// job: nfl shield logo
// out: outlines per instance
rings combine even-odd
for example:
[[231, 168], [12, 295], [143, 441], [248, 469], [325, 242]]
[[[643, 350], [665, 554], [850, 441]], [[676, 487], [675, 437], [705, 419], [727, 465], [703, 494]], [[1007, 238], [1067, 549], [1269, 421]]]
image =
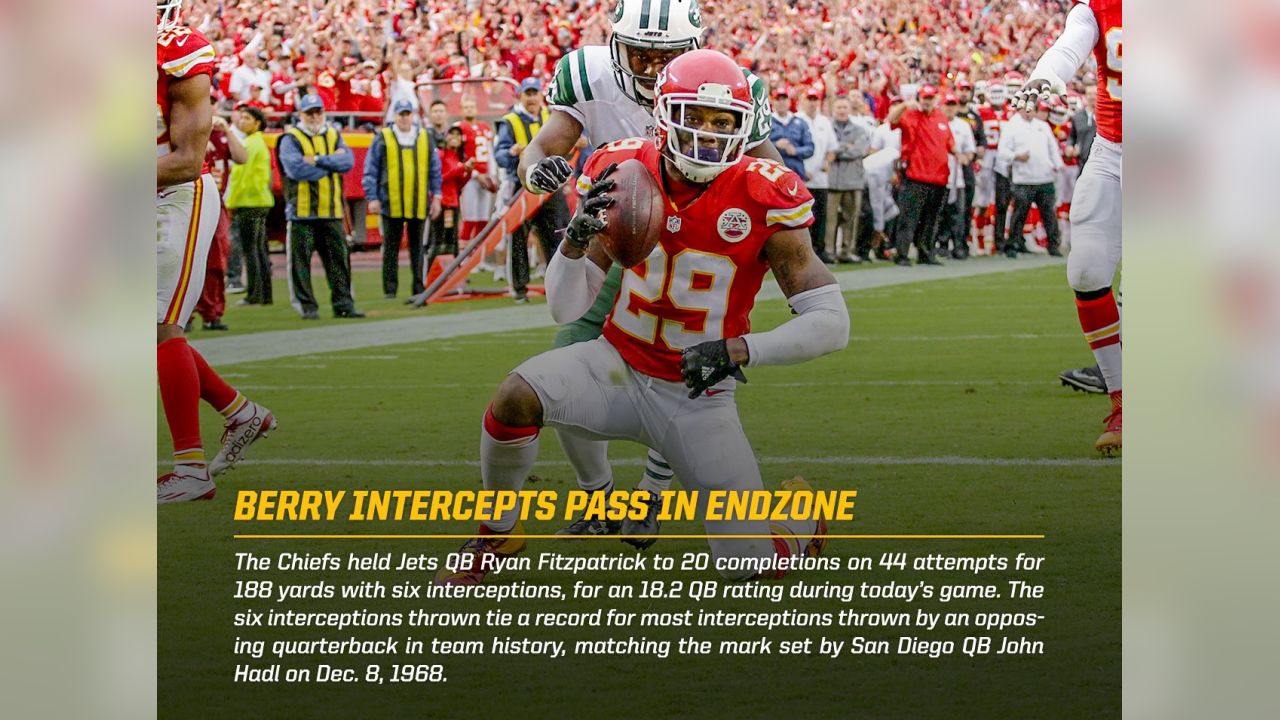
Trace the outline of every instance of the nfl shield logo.
[[681, 227], [681, 218], [677, 216], [667, 216], [666, 227], [668, 232], [675, 233], [679, 231]]

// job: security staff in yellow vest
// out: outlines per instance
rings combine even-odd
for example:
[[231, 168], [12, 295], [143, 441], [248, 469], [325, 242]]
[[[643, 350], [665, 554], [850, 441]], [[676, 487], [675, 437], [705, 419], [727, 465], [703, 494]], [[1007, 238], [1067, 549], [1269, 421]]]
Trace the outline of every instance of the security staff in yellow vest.
[[425, 241], [424, 227], [428, 218], [434, 220], [441, 215], [441, 179], [440, 158], [429, 133], [415, 125], [413, 103], [400, 99], [393, 108], [395, 122], [377, 133], [365, 158], [362, 185], [368, 204], [368, 212], [381, 215], [381, 229], [383, 241], [383, 288], [386, 299], [395, 298], [398, 287], [398, 254], [403, 234], [407, 229], [413, 294], [423, 292], [423, 248]]
[[299, 102], [300, 122], [283, 133], [277, 143], [278, 160], [284, 179], [290, 263], [289, 283], [293, 307], [306, 319], [318, 319], [318, 305], [312, 291], [310, 265], [313, 251], [319, 253], [331, 292], [331, 303], [335, 316], [341, 318], [360, 318], [365, 316], [356, 310], [351, 290], [350, 267], [343, 220], [343, 175], [354, 166], [353, 155], [342, 139], [340, 133], [325, 122], [323, 100], [317, 95], [309, 94]]
[[[522, 187], [517, 175], [519, 155], [546, 121], [549, 114], [545, 107], [539, 82], [533, 77], [523, 80], [519, 86], [519, 103], [498, 122], [495, 155], [497, 163], [505, 172], [514, 196]], [[528, 234], [531, 227], [536, 230], [545, 260], [549, 261], [553, 256], [559, 241], [558, 234], [568, 224], [570, 216], [562, 188], [546, 196], [546, 201], [529, 221], [512, 233], [508, 254], [512, 289], [517, 304], [527, 302], [526, 295], [529, 277]]]

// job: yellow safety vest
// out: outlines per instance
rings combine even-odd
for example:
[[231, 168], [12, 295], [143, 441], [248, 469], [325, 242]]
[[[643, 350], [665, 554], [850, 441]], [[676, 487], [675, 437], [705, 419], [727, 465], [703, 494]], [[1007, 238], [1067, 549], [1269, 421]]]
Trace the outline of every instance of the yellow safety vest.
[[503, 119], [509, 123], [513, 131], [515, 140], [518, 145], [527, 146], [530, 140], [547, 121], [549, 117], [549, 110], [545, 106], [541, 111], [540, 122], [527, 123], [523, 115], [514, 111], [504, 115]]
[[392, 128], [384, 128], [382, 132], [386, 153], [386, 178], [389, 202], [389, 217], [426, 220], [428, 214], [428, 186], [430, 163], [430, 144], [427, 131], [419, 130], [414, 147], [401, 147]]
[[[301, 219], [343, 219], [343, 189], [342, 174], [336, 172], [316, 181], [295, 181], [285, 176], [288, 186], [288, 194], [294, 199], [295, 215]], [[305, 156], [318, 156], [330, 154], [338, 147], [339, 137], [338, 132], [330, 126], [322, 135], [310, 136], [294, 126], [287, 132], [298, 141]]]

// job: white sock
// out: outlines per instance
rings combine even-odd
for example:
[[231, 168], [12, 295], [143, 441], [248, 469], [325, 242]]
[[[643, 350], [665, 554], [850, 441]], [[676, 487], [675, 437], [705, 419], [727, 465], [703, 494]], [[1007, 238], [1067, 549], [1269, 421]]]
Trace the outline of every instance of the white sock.
[[577, 483], [580, 489], [590, 492], [598, 490], [612, 483], [612, 472], [607, 455], [608, 445], [606, 441], [596, 440], [568, 431], [557, 431], [557, 436], [566, 455], [575, 472]]
[[1115, 392], [1122, 389], [1122, 345], [1117, 343], [1112, 345], [1094, 349], [1093, 353], [1105, 380], [1108, 392]]
[[[536, 462], [538, 451], [538, 434], [502, 440], [497, 439], [486, 429], [482, 429], [481, 444], [481, 470], [483, 487], [488, 490], [520, 490]], [[484, 523], [488, 528], [496, 533], [509, 533], [520, 517], [520, 508], [518, 502], [516, 507], [502, 514], [498, 519]]]
[[673, 471], [663, 457], [651, 448], [647, 455], [646, 466], [643, 478], [638, 485], [638, 488], [657, 493], [670, 489], [672, 480], [674, 476]]

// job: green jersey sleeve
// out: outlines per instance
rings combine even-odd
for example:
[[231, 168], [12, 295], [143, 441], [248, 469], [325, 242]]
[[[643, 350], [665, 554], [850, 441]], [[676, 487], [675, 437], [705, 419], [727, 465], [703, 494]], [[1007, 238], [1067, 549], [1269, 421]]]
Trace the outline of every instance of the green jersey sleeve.
[[764, 80], [744, 67], [743, 72], [751, 90], [754, 109], [754, 121], [748, 141], [748, 147], [754, 147], [769, 139], [772, 127], [772, 110], [768, 95], [768, 88]]
[[594, 100], [596, 94], [593, 90], [588, 71], [588, 60], [584, 49], [580, 48], [563, 56], [556, 64], [554, 72], [546, 94], [546, 100], [550, 106], [574, 107], [580, 102]]

